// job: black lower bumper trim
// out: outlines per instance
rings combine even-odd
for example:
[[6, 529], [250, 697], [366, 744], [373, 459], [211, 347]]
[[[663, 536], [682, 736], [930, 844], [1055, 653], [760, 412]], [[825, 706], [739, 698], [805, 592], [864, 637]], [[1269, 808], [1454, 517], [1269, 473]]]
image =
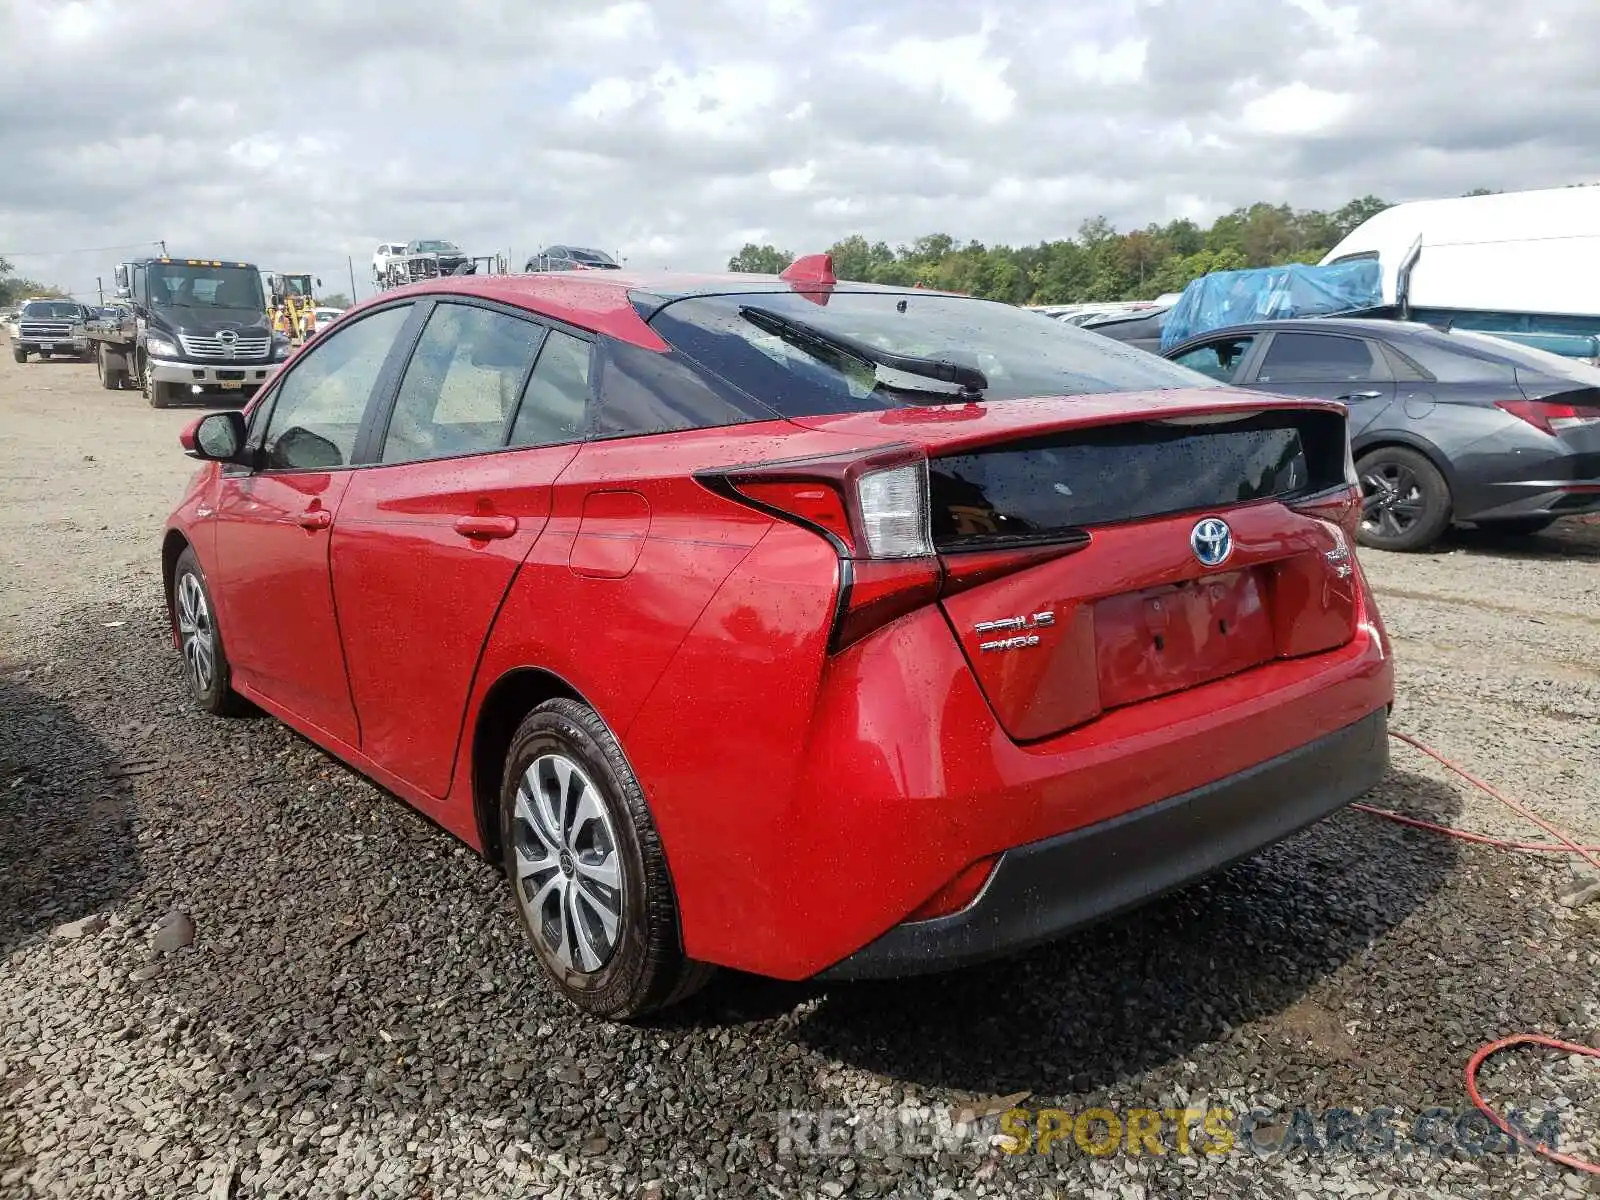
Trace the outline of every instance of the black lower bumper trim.
[[1387, 767], [1387, 709], [1379, 709], [1356, 723], [1227, 778], [1090, 826], [1004, 852], [979, 898], [965, 910], [947, 917], [899, 925], [817, 977], [824, 979], [891, 978], [945, 970], [1024, 949], [1151, 900], [1159, 894], [1205, 876], [1319, 820], [1360, 796], [1379, 781]]

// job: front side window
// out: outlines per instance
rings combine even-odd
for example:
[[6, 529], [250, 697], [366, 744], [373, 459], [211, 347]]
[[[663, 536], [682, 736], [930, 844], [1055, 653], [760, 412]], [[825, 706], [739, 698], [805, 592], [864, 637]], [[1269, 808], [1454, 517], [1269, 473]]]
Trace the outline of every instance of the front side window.
[[434, 308], [403, 377], [384, 442], [380, 460], [391, 463], [487, 452], [503, 445], [506, 425], [540, 343], [540, 326], [487, 309], [443, 302]]
[[1364, 341], [1355, 338], [1303, 333], [1280, 333], [1274, 336], [1256, 377], [1260, 383], [1318, 383], [1360, 381], [1384, 377], [1379, 371], [1370, 346]]
[[262, 444], [262, 461], [265, 470], [330, 469], [349, 465], [364, 414], [389, 351], [411, 311], [411, 305], [401, 305], [371, 314], [329, 333], [304, 351], [277, 387]]
[[1172, 361], [1218, 380], [1226, 382], [1232, 379], [1255, 341], [1254, 334], [1215, 341], [1174, 357]]

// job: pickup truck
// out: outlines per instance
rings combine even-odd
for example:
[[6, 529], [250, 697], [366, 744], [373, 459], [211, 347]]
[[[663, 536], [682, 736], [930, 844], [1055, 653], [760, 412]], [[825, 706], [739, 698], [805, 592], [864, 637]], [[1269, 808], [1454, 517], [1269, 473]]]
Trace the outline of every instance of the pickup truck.
[[77, 302], [61, 299], [37, 298], [25, 301], [20, 308], [11, 342], [12, 355], [15, 362], [24, 364], [31, 353], [42, 359], [57, 357], [86, 358], [91, 350], [85, 327], [90, 317], [89, 310]]
[[119, 264], [115, 269], [117, 314], [90, 322], [87, 329], [102, 386], [109, 390], [137, 385], [153, 408], [166, 408], [184, 399], [249, 398], [274, 375], [290, 352], [290, 339], [272, 330], [259, 269], [248, 263], [162, 257]]

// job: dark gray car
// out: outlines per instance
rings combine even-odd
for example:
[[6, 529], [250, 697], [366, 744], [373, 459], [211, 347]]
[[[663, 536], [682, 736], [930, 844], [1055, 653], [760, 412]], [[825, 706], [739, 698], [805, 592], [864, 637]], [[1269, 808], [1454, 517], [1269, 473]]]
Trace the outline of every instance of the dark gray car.
[[1436, 540], [1453, 521], [1518, 533], [1536, 533], [1560, 517], [1600, 510], [1600, 368], [1481, 334], [1392, 321], [1322, 318], [1255, 323], [1207, 333], [1174, 347], [1163, 356], [1235, 386], [1286, 395], [1331, 398], [1345, 403], [1365, 504], [1359, 540], [1365, 545], [1392, 550], [1419, 550]]

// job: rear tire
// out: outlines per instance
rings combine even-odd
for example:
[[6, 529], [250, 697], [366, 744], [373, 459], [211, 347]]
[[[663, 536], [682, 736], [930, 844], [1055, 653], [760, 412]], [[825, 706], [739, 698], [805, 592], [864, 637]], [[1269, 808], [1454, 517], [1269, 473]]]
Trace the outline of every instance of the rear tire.
[[1439, 470], [1423, 454], [1405, 447], [1387, 446], [1366, 453], [1357, 464], [1363, 496], [1363, 511], [1357, 539], [1361, 546], [1400, 552], [1421, 550], [1436, 541], [1450, 524], [1452, 505], [1448, 484]]
[[703, 986], [715, 969], [686, 959], [682, 951], [678, 911], [665, 856], [642, 791], [612, 734], [592, 708], [570, 699], [554, 699], [535, 708], [521, 723], [508, 750], [501, 786], [501, 842], [505, 869], [517, 909], [536, 954], [558, 991], [574, 1005], [606, 1019], [625, 1020], [677, 1002]]
[[97, 375], [102, 388], [106, 390], [120, 390], [126, 386], [127, 374], [125, 369], [108, 367], [106, 350], [102, 346], [92, 353], [97, 369]]
[[192, 549], [186, 548], [175, 563], [172, 581], [173, 617], [185, 663], [185, 674], [191, 697], [202, 711], [219, 716], [240, 715], [250, 710], [249, 704], [231, 689], [231, 670], [215, 615], [215, 609], [205, 578]]

